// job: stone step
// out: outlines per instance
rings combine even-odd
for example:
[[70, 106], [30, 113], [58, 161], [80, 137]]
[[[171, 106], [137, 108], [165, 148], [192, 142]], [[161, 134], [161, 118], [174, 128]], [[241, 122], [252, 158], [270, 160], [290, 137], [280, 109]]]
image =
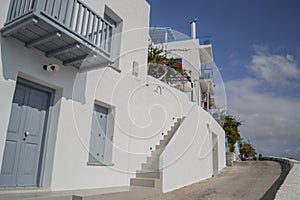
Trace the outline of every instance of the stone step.
[[130, 186], [139, 186], [146, 187], [155, 188], [156, 184], [155, 184], [157, 179], [147, 178], [131, 178], [130, 181]]
[[136, 173], [136, 177], [139, 178], [150, 178], [159, 179], [161, 176], [161, 172], [159, 171], [153, 171], [141, 170], [137, 170]]
[[83, 196], [76, 199], [74, 198], [71, 200], [121, 200], [119, 199], [126, 200], [139, 200], [151, 197], [151, 196], [159, 194], [159, 190], [158, 192], [156, 188], [145, 187], [139, 186], [131, 186], [129, 191], [125, 192], [119, 192], [107, 194], [97, 195], [93, 195]]
[[171, 138], [172, 136], [169, 132], [167, 136], [166, 134], [163, 138], [163, 143], [166, 144], [168, 140], [169, 141]]
[[159, 170], [159, 163], [150, 164], [146, 163], [142, 163], [141, 171], [142, 170], [155, 171]]
[[146, 163], [149, 164], [156, 162], [159, 162], [159, 157], [157, 156], [150, 156], [152, 157], [147, 157]]
[[182, 123], [182, 121], [186, 118], [184, 117], [182, 118], [177, 118], [177, 122]]
[[151, 156], [147, 157], [146, 162], [147, 163], [142, 163], [141, 170], [136, 171], [136, 178], [131, 178], [130, 180], [130, 184], [131, 188], [153, 188], [161, 192], [162, 187], [161, 176], [161, 172], [159, 171], [159, 167], [160, 163], [159, 162], [160, 156], [178, 129], [181, 124], [183, 120], [179, 118], [178, 118], [176, 122], [171, 127], [163, 137], [163, 139], [159, 141], [159, 144], [155, 146], [155, 150], [151, 152]]
[[[148, 195], [149, 197], [151, 196], [152, 198], [157, 195], [161, 195], [162, 191], [161, 186], [159, 189], [159, 186], [158, 186], [154, 188], [139, 186], [130, 186], [130, 191], [135, 193], [139, 192], [137, 193], [141, 193], [144, 195], [142, 196]], [[144, 198], [138, 198], [137, 200], [146, 199]], [[117, 200], [121, 199], [125, 199], [124, 196], [123, 198], [115, 199]], [[131, 199], [129, 200], [133, 200], [135, 199]], [[134, 198], [136, 196], [135, 194]], [[98, 198], [97, 200], [99, 200]]]
[[151, 157], [159, 157], [163, 150], [163, 148], [156, 150], [151, 152]]
[[163, 143], [162, 144], [156, 145], [155, 146], [155, 150], [157, 150], [165, 147], [167, 145]]
[[179, 128], [180, 124], [181, 123], [178, 123], [174, 124], [172, 127], [171, 125], [171, 130], [170, 128], [171, 132], [174, 132], [175, 131]]

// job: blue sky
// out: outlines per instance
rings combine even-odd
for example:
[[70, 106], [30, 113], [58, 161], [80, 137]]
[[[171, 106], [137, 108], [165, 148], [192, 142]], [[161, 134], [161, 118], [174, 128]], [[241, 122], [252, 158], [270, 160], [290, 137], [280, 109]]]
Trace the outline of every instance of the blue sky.
[[292, 0], [202, 0], [173, 1], [168, 0], [147, 0], [151, 6], [151, 19], [150, 26], [169, 27], [177, 31], [190, 35], [189, 21], [196, 17], [198, 18], [197, 27], [197, 36], [203, 36], [210, 35], [212, 38], [215, 62], [221, 72], [226, 88], [229, 112], [244, 121], [241, 130], [242, 136], [254, 144], [258, 152], [267, 155], [294, 157], [300, 159], [300, 59], [300, 0]]

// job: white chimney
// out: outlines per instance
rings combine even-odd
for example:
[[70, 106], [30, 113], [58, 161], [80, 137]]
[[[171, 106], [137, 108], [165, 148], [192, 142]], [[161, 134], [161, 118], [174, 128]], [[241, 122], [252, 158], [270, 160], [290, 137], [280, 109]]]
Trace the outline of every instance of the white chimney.
[[192, 39], [196, 39], [196, 24], [197, 18], [196, 18], [190, 22], [191, 26], [191, 35]]

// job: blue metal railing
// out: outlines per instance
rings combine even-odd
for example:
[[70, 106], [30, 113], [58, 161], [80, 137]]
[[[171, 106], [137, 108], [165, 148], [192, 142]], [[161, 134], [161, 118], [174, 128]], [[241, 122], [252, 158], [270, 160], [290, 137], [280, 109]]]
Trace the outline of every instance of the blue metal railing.
[[213, 69], [211, 68], [205, 69], [201, 68], [203, 69], [200, 69], [200, 77], [198, 78], [203, 79], [214, 79], [213, 73]]
[[226, 152], [229, 152], [228, 141], [228, 137], [226, 135], [225, 140], [225, 144]]
[[219, 120], [221, 120], [221, 116], [220, 109], [218, 108], [211, 108], [208, 110], [211, 115], [212, 115], [214, 119]]
[[203, 36], [198, 38], [199, 40], [200, 45], [208, 45], [212, 44], [211, 37], [212, 36]]

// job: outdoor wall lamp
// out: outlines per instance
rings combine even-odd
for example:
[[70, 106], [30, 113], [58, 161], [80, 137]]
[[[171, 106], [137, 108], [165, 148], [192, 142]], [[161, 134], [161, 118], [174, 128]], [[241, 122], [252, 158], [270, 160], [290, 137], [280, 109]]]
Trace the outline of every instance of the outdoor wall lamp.
[[47, 65], [43, 65], [43, 69], [46, 71], [53, 73], [56, 73], [58, 70], [59, 72], [60, 66], [56, 64], [49, 64]]

